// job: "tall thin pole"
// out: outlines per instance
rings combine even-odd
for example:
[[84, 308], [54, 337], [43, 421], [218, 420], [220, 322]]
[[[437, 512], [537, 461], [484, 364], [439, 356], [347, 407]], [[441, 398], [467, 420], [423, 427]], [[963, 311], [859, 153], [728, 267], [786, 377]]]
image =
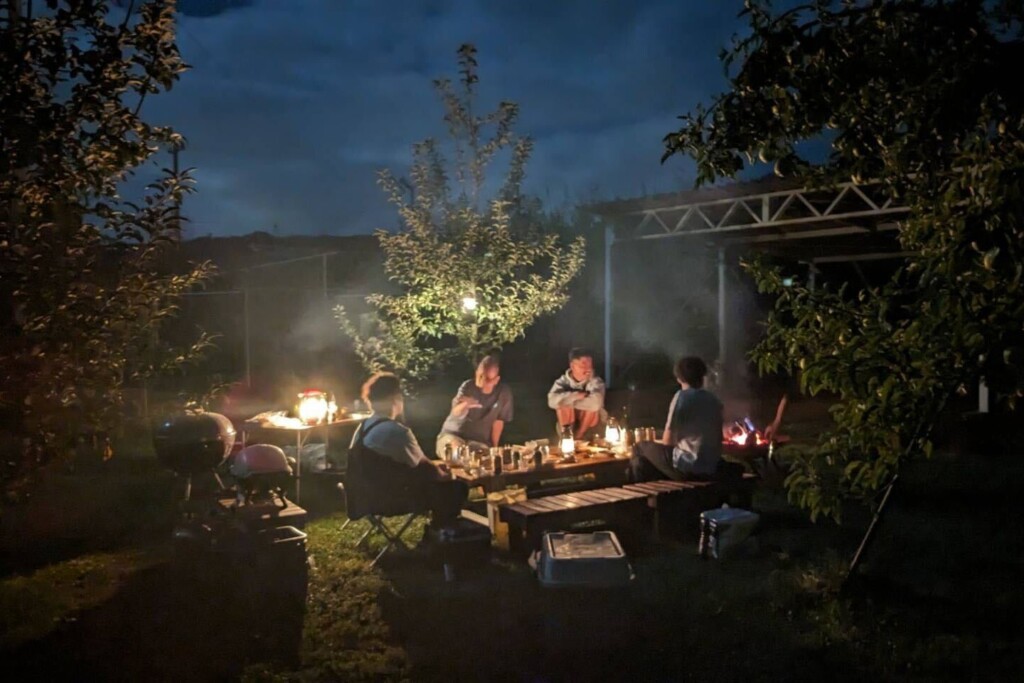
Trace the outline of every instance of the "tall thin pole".
[[248, 275], [246, 272], [243, 293], [243, 315], [244, 345], [245, 367], [245, 381], [248, 388], [252, 387], [251, 368], [250, 324], [250, 297]]
[[726, 295], [726, 255], [725, 248], [719, 247], [717, 263], [718, 273], [718, 357], [721, 374], [719, 382], [723, 382], [726, 373], [727, 351], [726, 334], [727, 336]]
[[608, 386], [612, 385], [613, 380], [612, 373], [612, 322], [613, 300], [612, 271], [612, 248], [614, 241], [614, 228], [610, 225], [606, 225], [604, 239], [604, 297], [605, 301], [604, 314], [604, 345], [605, 367], [605, 380]]

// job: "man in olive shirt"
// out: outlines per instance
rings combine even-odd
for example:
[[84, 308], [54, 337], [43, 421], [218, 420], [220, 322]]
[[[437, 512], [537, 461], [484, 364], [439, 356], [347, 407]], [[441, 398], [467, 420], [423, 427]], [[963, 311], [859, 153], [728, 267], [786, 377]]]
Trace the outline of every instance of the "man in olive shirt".
[[489, 447], [499, 445], [504, 425], [513, 419], [513, 399], [511, 389], [500, 381], [500, 358], [493, 353], [484, 357], [477, 366], [474, 379], [463, 382], [452, 402], [452, 409], [443, 424], [436, 443], [437, 456], [443, 458], [446, 445], [450, 444], [453, 449], [466, 443], [475, 450], [485, 450]]

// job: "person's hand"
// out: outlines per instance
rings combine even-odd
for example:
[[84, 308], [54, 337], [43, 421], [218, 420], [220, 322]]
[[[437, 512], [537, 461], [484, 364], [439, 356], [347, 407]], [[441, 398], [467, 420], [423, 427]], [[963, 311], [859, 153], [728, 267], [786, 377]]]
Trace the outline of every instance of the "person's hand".
[[474, 408], [482, 407], [479, 401], [471, 397], [464, 397], [459, 400], [459, 404], [467, 410]]
[[443, 480], [450, 479], [452, 475], [451, 471], [447, 464], [442, 462], [434, 461], [435, 467], [437, 474], [438, 479]]
[[774, 424], [769, 424], [764, 430], [763, 435], [766, 441], [771, 441], [775, 435], [776, 429]]
[[589, 394], [586, 392], [575, 392], [573, 395], [574, 400], [581, 401], [587, 398]]

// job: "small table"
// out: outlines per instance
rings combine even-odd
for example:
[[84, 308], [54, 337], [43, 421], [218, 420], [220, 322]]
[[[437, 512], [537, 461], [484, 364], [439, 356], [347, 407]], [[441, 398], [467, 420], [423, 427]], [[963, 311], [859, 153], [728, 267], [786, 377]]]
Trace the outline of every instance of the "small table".
[[485, 492], [500, 490], [510, 485], [526, 485], [554, 479], [594, 474], [599, 481], [619, 480], [624, 481], [630, 465], [630, 458], [596, 454], [583, 458], [577, 455], [577, 462], [548, 461], [539, 468], [531, 467], [507, 471], [497, 475], [492, 473], [472, 475], [465, 469], [452, 469], [455, 478], [464, 482], [471, 487], [482, 486]]
[[294, 435], [296, 447], [295, 496], [295, 502], [300, 502], [301, 468], [301, 453], [304, 445], [315, 430], [322, 429], [325, 448], [329, 445], [329, 431], [331, 427], [345, 425], [359, 424], [369, 417], [369, 414], [354, 414], [346, 418], [313, 425], [281, 426], [248, 420], [242, 423], [242, 446], [245, 447], [249, 432], [266, 432], [279, 435]]

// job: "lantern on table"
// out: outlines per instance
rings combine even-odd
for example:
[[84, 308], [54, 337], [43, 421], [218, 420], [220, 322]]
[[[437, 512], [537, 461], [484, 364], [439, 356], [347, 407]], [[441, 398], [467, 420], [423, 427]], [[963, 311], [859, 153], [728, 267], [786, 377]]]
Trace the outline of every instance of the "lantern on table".
[[567, 425], [562, 428], [560, 439], [560, 447], [563, 457], [571, 456], [575, 451], [575, 441], [572, 432], [572, 425]]
[[308, 390], [298, 394], [299, 400], [297, 409], [298, 417], [304, 424], [311, 425], [319, 424], [328, 419], [330, 405], [327, 396], [324, 391], [316, 390]]
[[614, 417], [610, 417], [607, 423], [605, 431], [605, 439], [610, 447], [615, 447], [621, 445], [623, 435], [618, 423]]

